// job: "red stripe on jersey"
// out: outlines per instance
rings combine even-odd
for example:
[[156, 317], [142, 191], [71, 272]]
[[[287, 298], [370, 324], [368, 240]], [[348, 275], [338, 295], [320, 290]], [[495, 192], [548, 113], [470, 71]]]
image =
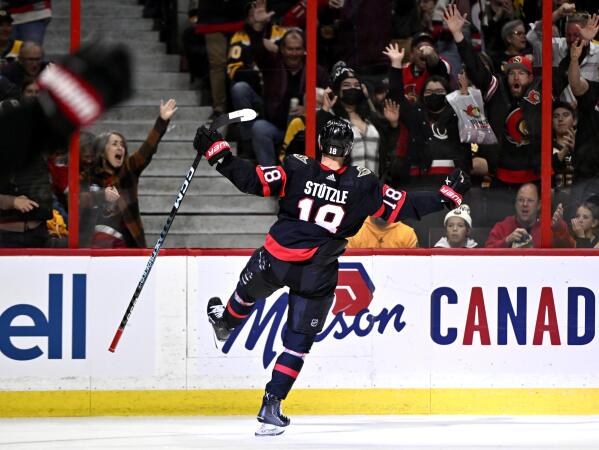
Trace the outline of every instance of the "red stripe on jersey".
[[285, 247], [280, 244], [269, 234], [267, 234], [264, 245], [267, 251], [280, 260], [291, 262], [298, 261], [306, 261], [313, 257], [319, 247], [309, 248], [299, 248], [297, 249]]
[[375, 217], [379, 217], [384, 213], [385, 209], [385, 208], [384, 204], [382, 204], [378, 211], [374, 214], [371, 216]]
[[501, 168], [498, 168], [496, 172], [496, 177], [500, 180], [504, 182], [521, 184], [531, 182], [540, 179], [540, 176], [536, 174], [533, 170], [513, 170]]
[[263, 171], [260, 166], [256, 166], [256, 172], [262, 184], [263, 188], [263, 196], [265, 197], [269, 197], [270, 195], [270, 187], [266, 181], [264, 177], [264, 175]]
[[278, 371], [291, 377], [295, 379], [296, 379], [299, 374], [299, 372], [283, 365], [281, 364], [275, 364], [274, 369], [276, 371]]
[[247, 317], [248, 317], [249, 314], [245, 315], [241, 315], [235, 312], [232, 308], [230, 303], [228, 303], [227, 306], [227, 311], [234, 317], [239, 319], [243, 319]]
[[282, 198], [286, 195], [285, 191], [287, 179], [286, 173], [282, 167], [281, 166], [277, 166], [277, 168], [281, 174], [282, 176], [282, 186], [279, 195], [280, 198]]

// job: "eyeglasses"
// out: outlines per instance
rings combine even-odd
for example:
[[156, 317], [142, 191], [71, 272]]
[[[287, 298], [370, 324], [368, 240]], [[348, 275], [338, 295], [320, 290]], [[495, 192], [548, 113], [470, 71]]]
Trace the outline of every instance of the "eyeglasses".
[[516, 30], [511, 33], [512, 34], [516, 36], [521, 36], [526, 34], [525, 31]]

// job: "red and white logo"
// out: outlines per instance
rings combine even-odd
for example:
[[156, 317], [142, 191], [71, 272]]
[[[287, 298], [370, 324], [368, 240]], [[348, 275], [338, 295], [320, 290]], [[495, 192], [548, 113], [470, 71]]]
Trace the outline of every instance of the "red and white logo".
[[205, 156], [208, 159], [212, 158], [215, 155], [226, 149], [230, 149], [230, 145], [225, 141], [219, 141], [215, 143], [206, 151]]
[[335, 291], [335, 303], [332, 310], [333, 314], [343, 313], [346, 316], [354, 316], [364, 309], [368, 308], [373, 298], [374, 286], [364, 267], [361, 263], [340, 263], [338, 278], [338, 284]]
[[446, 185], [442, 185], [440, 189], [440, 193], [452, 201], [457, 205], [455, 206], [460, 206], [462, 202], [462, 196], [456, 192], [450, 187]]

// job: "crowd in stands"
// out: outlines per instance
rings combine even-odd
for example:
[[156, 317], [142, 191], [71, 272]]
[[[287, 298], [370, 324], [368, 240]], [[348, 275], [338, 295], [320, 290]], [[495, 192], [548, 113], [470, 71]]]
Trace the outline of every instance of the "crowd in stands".
[[[542, 0], [318, 0], [317, 45], [318, 49], [317, 80], [317, 95], [317, 130], [332, 117], [340, 117], [351, 125], [355, 138], [350, 163], [368, 168], [394, 189], [433, 190], [457, 167], [470, 175], [473, 186], [459, 209], [428, 215], [424, 220], [389, 226], [371, 218], [350, 242], [350, 247], [522, 248], [540, 246], [542, 7]], [[230, 109], [253, 108], [260, 114], [257, 120], [229, 129], [229, 138], [236, 141], [237, 154], [264, 166], [276, 165], [287, 154], [305, 152], [306, 46], [306, 0], [192, 0], [188, 28], [181, 31], [182, 68], [189, 71], [192, 85], [205, 91], [212, 107], [211, 121]], [[552, 230], [554, 247], [599, 248], [599, 40], [599, 2], [588, 0], [553, 0], [552, 29], [552, 146], [544, 151], [552, 151]], [[141, 149], [129, 155], [125, 138], [116, 131], [81, 140], [81, 209], [97, 218], [82, 226], [81, 245], [112, 247], [146, 247], [136, 194], [138, 176], [149, 162], [176, 107], [173, 100], [160, 106], [160, 116]], [[19, 175], [0, 187], [0, 246], [9, 246], [15, 227], [28, 233], [38, 229], [43, 219], [53, 220], [53, 210], [66, 220], [65, 154], [43, 158], [29, 192]], [[19, 40], [10, 6], [15, 3], [0, 10], [0, 99], [25, 100], [36, 93], [35, 77], [44, 69], [43, 34]], [[144, 16], [164, 21], [172, 1], [144, 0]], [[42, 183], [41, 169], [47, 165], [53, 185]], [[38, 15], [36, 29], [49, 20], [47, 15]], [[5, 100], [0, 107], [11, 107]]]

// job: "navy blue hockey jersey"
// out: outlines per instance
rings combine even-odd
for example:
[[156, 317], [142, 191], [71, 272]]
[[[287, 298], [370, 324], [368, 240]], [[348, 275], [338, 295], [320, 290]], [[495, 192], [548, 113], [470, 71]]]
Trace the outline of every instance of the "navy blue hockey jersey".
[[[313, 258], [318, 251], [320, 256], [337, 256], [345, 249], [346, 238], [356, 234], [368, 216], [382, 217], [390, 223], [406, 217], [418, 217], [443, 208], [442, 196], [438, 193], [424, 192], [408, 193], [394, 189], [382, 183], [369, 169], [353, 166], [344, 166], [338, 170], [331, 169], [304, 155], [293, 154], [287, 157], [281, 166], [254, 166], [247, 161], [230, 155], [216, 168], [243, 192], [263, 196], [279, 196], [279, 208], [278, 219], [269, 230], [264, 246], [274, 256], [285, 261], [305, 261]], [[321, 255], [318, 249], [338, 254], [336, 255]]]

